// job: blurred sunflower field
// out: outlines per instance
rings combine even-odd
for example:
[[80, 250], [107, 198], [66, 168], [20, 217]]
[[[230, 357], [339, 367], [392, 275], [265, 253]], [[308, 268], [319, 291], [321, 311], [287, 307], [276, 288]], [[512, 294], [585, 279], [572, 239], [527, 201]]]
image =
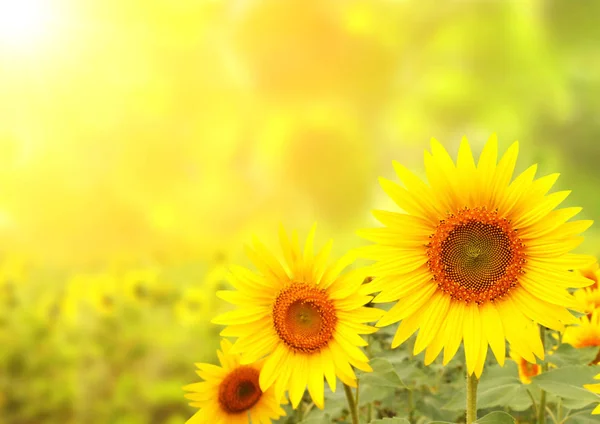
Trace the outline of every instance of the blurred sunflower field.
[[[378, 176], [395, 180], [393, 159], [421, 177], [431, 178], [422, 158], [434, 136], [455, 160], [463, 136], [468, 136], [476, 162], [491, 133], [497, 133], [499, 158], [516, 139], [520, 141], [515, 177], [537, 162], [537, 176], [562, 173], [552, 190], [573, 190], [562, 206], [583, 208], [577, 219], [598, 221], [600, 172], [600, 3], [551, 0], [500, 1], [320, 0], [0, 0], [0, 424], [176, 424], [196, 416], [196, 423], [247, 423], [246, 415], [194, 416], [207, 395], [198, 382], [214, 377], [200, 365], [221, 363], [226, 371], [238, 367], [256, 378], [261, 370], [241, 365], [238, 353], [260, 356], [234, 321], [233, 306], [267, 294], [259, 291], [246, 299], [216, 293], [239, 288], [245, 273], [230, 274], [233, 264], [252, 269], [255, 258], [243, 249], [257, 236], [270, 249], [277, 245], [280, 226], [298, 230], [303, 244], [307, 233], [335, 259], [366, 245], [356, 230], [379, 226], [372, 209], [396, 210], [395, 198], [379, 187]], [[477, 405], [481, 424], [583, 424], [600, 422], [591, 412], [600, 400], [593, 376], [600, 373], [600, 299], [597, 267], [584, 263], [572, 271], [595, 285], [574, 291], [578, 321], [563, 331], [541, 330], [545, 358], [524, 359], [524, 347], [512, 342], [503, 368], [489, 353], [472, 356], [467, 336], [451, 362], [413, 353], [437, 342], [407, 335], [398, 348], [390, 348], [411, 318], [408, 313], [393, 321], [394, 307], [382, 306], [392, 326], [373, 331], [379, 317], [359, 286], [346, 290], [330, 276], [332, 301], [313, 289], [290, 287], [287, 300], [308, 292], [316, 309], [295, 311], [321, 323], [342, 294], [356, 298], [346, 320], [332, 314], [331, 321], [360, 332], [337, 349], [365, 352], [369, 365], [356, 355], [330, 366], [339, 387], [334, 393], [324, 388], [309, 378], [306, 394], [291, 370], [290, 387], [275, 382], [272, 396], [289, 389], [290, 401], [281, 407], [264, 393], [253, 423], [396, 423], [471, 422], [465, 411], [465, 370], [480, 377]], [[599, 257], [600, 231], [595, 224], [575, 252]], [[523, 335], [555, 322], [541, 306], [530, 314], [536, 328], [523, 327]], [[283, 251], [293, 272], [310, 274], [298, 264], [293, 244]], [[283, 321], [274, 327], [288, 347], [293, 345], [285, 325], [305, 325]], [[399, 289], [373, 281], [389, 303]], [[349, 282], [369, 258], [363, 256], [351, 267]], [[198, 392], [190, 407], [181, 387]], [[354, 407], [343, 393], [354, 381]], [[326, 359], [321, 370], [331, 386]], [[226, 393], [215, 388], [222, 408]], [[500, 221], [488, 217], [485, 225], [500, 225]], [[322, 345], [301, 345], [308, 353]], [[310, 375], [313, 365], [297, 364]]]

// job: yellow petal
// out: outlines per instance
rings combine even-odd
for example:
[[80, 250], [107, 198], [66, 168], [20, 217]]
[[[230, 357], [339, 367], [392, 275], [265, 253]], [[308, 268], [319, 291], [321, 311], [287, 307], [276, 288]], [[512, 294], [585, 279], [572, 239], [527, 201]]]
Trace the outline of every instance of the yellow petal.
[[480, 309], [480, 316], [482, 324], [483, 332], [485, 334], [491, 348], [499, 364], [503, 366], [505, 361], [506, 349], [506, 342], [504, 334], [504, 330], [502, 326], [502, 322], [498, 312], [494, 304], [489, 303], [481, 306]]
[[467, 374], [472, 374], [475, 370], [480, 353], [481, 322], [479, 315], [479, 309], [478, 305], [474, 303], [471, 303], [466, 306], [463, 327], [464, 346], [467, 370]]
[[447, 342], [444, 348], [443, 364], [445, 365], [453, 358], [457, 351], [463, 338], [464, 317], [466, 306], [464, 302], [451, 302], [450, 308], [447, 317], [448, 322], [446, 328], [447, 338]]
[[411, 315], [421, 308], [431, 297], [437, 289], [437, 285], [431, 283], [400, 300], [380, 319], [376, 325], [378, 327], [386, 326], [399, 321]]
[[289, 354], [287, 349], [285, 346], [279, 345], [274, 351], [266, 360], [261, 371], [259, 379], [259, 383], [260, 387], [263, 392], [267, 390], [274, 382], [276, 379], [281, 366], [285, 362], [286, 358]]
[[321, 355], [317, 354], [312, 354], [308, 359], [308, 390], [315, 405], [320, 409], [324, 409], [324, 392], [323, 369], [321, 362]]
[[431, 342], [438, 333], [442, 323], [445, 321], [450, 304], [450, 296], [438, 290], [431, 298], [423, 318], [419, 333], [416, 340], [413, 353], [416, 355], [425, 349]]

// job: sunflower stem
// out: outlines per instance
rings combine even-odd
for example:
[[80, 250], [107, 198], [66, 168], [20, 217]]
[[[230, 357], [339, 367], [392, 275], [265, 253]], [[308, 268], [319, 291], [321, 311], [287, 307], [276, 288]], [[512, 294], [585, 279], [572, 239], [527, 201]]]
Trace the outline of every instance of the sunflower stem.
[[477, 392], [478, 380], [476, 376], [467, 372], [467, 381], [466, 404], [466, 424], [473, 424], [477, 419]]
[[[546, 392], [543, 390], [541, 390], [540, 402], [538, 410], [539, 414], [538, 415], [538, 421], [537, 419], [538, 424], [546, 424]], [[546, 342], [545, 344], [546, 329], [544, 326], [540, 326], [540, 336], [543, 348], [545, 354], [545, 350]], [[542, 372], [548, 371], [548, 365], [546, 361], [542, 365]]]
[[305, 402], [301, 401], [296, 410], [296, 418], [297, 422], [301, 422], [303, 420], [304, 416], [304, 403]]
[[352, 420], [352, 424], [359, 424], [357, 404], [356, 404], [354, 396], [352, 392], [352, 390], [348, 385], [344, 384], [344, 389], [348, 403], [348, 406], [351, 414]]

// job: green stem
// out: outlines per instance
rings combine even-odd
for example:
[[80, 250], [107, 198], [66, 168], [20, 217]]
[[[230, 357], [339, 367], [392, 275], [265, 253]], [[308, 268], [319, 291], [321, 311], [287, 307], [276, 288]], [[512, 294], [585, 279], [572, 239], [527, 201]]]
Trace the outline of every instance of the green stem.
[[409, 414], [408, 419], [410, 424], [415, 424], [414, 415], [413, 392], [410, 388], [408, 391], [408, 400]]
[[304, 416], [304, 401], [301, 401], [298, 406], [298, 407], [295, 412], [297, 422], [301, 422], [303, 420]]
[[352, 417], [352, 424], [359, 424], [358, 415], [357, 405], [355, 401], [354, 394], [353, 396], [352, 390], [348, 385], [344, 384], [344, 389], [346, 396], [348, 404], [349, 409]]
[[[538, 410], [539, 414], [538, 415], [538, 424], [546, 424], [546, 393], [543, 389], [541, 392], [540, 402]], [[545, 354], [545, 343], [546, 329], [544, 326], [540, 326], [540, 336], [543, 348]], [[546, 361], [542, 366], [542, 372], [546, 372], [548, 369], [548, 365]]]
[[477, 419], [477, 392], [478, 380], [476, 376], [472, 374], [471, 375], [467, 373], [467, 382], [466, 405], [466, 424], [473, 424]]
[[532, 402], [532, 404], [534, 408], [534, 412], [536, 417], [538, 416], [538, 409], [537, 404], [534, 397], [529, 388], [526, 388], [527, 392]]

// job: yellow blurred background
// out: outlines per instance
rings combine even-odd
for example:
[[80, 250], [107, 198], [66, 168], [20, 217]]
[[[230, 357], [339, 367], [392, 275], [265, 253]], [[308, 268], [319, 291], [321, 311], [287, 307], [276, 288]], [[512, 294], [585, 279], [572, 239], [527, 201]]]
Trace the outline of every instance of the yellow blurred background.
[[[598, 3], [552, 1], [264, 0], [164, 0], [150, 1], [0, 0], [0, 301], [0, 423], [181, 423], [193, 412], [182, 397], [181, 386], [195, 380], [193, 362], [213, 360], [219, 329], [207, 323], [222, 306], [213, 293], [224, 285], [224, 268], [230, 262], [246, 263], [241, 247], [254, 233], [273, 246], [279, 222], [304, 232], [317, 221], [320, 241], [334, 237], [338, 253], [360, 244], [354, 230], [375, 224], [368, 211], [392, 206], [377, 186], [377, 176], [392, 176], [391, 159], [397, 159], [423, 175], [422, 154], [433, 135], [454, 154], [462, 135], [469, 137], [477, 154], [492, 131], [497, 133], [503, 149], [517, 139], [521, 141], [520, 171], [533, 162], [540, 162], [540, 175], [561, 171], [558, 187], [574, 190], [567, 203], [584, 207], [583, 217], [598, 219], [600, 76]], [[592, 228], [582, 250], [598, 254], [598, 230]]]

